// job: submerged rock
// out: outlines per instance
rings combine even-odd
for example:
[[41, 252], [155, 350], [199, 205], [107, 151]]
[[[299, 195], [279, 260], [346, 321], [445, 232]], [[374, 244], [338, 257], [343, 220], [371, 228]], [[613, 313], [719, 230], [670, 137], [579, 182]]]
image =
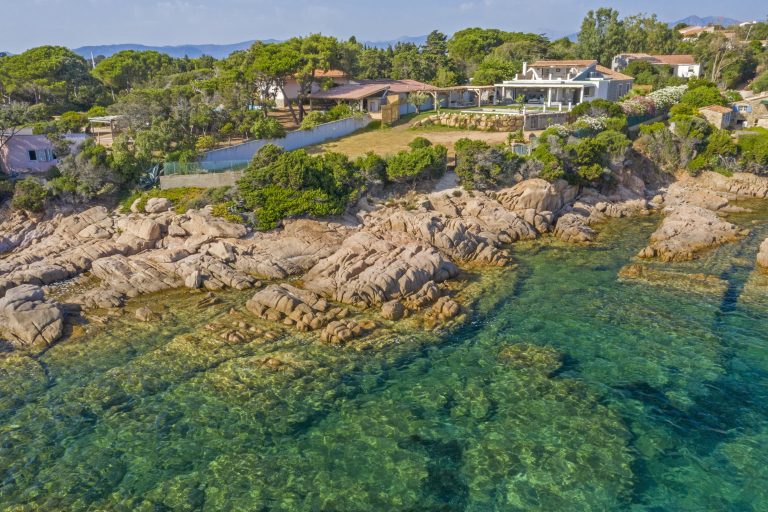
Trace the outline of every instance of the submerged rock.
[[381, 308], [381, 313], [384, 318], [390, 320], [399, 320], [403, 318], [405, 313], [405, 309], [402, 303], [398, 300], [395, 300], [384, 303]]
[[301, 331], [310, 331], [320, 329], [335, 320], [345, 318], [350, 313], [345, 309], [331, 306], [323, 297], [310, 291], [300, 289], [288, 284], [274, 284], [256, 292], [246, 305], [247, 309], [257, 317], [274, 322], [281, 322], [286, 325], [294, 326]]
[[764, 269], [768, 269], [768, 238], [766, 238], [760, 246], [758, 254], [756, 259], [756, 263], [758, 267]]
[[656, 286], [667, 287], [701, 293], [723, 295], [727, 289], [728, 285], [727, 281], [716, 276], [702, 273], [690, 273], [659, 269], [646, 265], [637, 263], [624, 266], [618, 273], [619, 279], [641, 281]]
[[135, 315], [136, 319], [142, 322], [149, 322], [156, 318], [156, 316], [152, 310], [147, 307], [141, 307], [136, 310]]

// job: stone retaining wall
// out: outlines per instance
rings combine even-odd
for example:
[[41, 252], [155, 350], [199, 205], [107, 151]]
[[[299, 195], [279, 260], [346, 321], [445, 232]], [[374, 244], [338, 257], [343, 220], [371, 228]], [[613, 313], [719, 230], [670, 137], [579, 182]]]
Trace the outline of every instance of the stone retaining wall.
[[167, 189], [187, 187], [206, 188], [214, 188], [226, 186], [234, 186], [243, 173], [243, 171], [226, 171], [228, 172], [210, 173], [203, 173], [197, 174], [160, 176], [160, 188], [164, 190]]
[[567, 122], [567, 113], [563, 112], [541, 113], [533, 113], [524, 115], [454, 112], [449, 112], [432, 115], [415, 124], [415, 126], [427, 126], [436, 125], [471, 130], [498, 132], [510, 132], [523, 129], [528, 130], [541, 130], [553, 124], [559, 124]]

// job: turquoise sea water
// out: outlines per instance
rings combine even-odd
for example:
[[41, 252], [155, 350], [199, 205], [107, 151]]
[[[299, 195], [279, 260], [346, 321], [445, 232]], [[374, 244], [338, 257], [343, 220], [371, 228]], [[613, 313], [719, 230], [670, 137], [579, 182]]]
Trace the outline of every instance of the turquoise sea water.
[[165, 302], [163, 322], [138, 325], [127, 316], [60, 343], [37, 359], [0, 354], [0, 510], [251, 511], [359, 511], [380, 510], [451, 511], [530, 510], [743, 511], [768, 509], [768, 279], [753, 272], [756, 247], [768, 234], [768, 224], [750, 225], [757, 214], [733, 218], [754, 231], [744, 242], [723, 247], [698, 262], [660, 267], [723, 278], [722, 292], [698, 292], [678, 286], [658, 286], [617, 280], [618, 271], [643, 246], [659, 219], [651, 218], [614, 221], [605, 227], [597, 246], [585, 248], [544, 241], [512, 248], [517, 267], [494, 275], [466, 324], [448, 334], [390, 332], [365, 349], [331, 347], [296, 336], [231, 345], [203, 326], [211, 322], [226, 324], [230, 307], [241, 307], [248, 294], [224, 294], [224, 304], [199, 310], [193, 298], [180, 295], [145, 299], [157, 310]]

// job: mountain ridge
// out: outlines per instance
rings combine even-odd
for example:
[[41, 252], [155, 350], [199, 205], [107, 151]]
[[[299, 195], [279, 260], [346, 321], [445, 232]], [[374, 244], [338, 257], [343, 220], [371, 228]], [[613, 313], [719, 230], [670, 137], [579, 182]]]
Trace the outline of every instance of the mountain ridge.
[[[247, 49], [258, 40], [252, 40], [229, 44], [194, 44], [172, 45], [147, 45], [135, 43], [110, 44], [102, 45], [91, 45], [74, 48], [72, 51], [85, 58], [100, 56], [108, 57], [118, 52], [127, 50], [142, 51], [157, 51], [178, 58], [186, 57], [195, 58], [204, 55], [208, 55], [218, 59], [224, 58], [236, 51]], [[426, 41], [427, 35], [403, 36], [392, 40], [372, 41], [361, 41], [362, 45], [370, 47], [383, 48], [401, 43], [411, 43], [422, 46]], [[276, 39], [266, 39], [261, 41], [267, 43], [275, 43], [281, 41]]]

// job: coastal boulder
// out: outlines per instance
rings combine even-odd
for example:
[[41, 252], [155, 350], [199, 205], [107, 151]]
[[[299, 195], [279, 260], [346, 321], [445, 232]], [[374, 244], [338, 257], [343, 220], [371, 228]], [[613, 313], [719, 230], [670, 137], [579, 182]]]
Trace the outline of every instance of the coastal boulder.
[[38, 286], [30, 285], [22, 285], [6, 291], [5, 295], [0, 301], [0, 334], [8, 338], [12, 344], [18, 347], [25, 347], [38, 345], [45, 346], [51, 345], [63, 335], [64, 329], [64, 312], [58, 303], [45, 300], [43, 289]]
[[165, 198], [152, 198], [148, 199], [144, 208], [146, 212], [151, 214], [158, 213], [166, 212], [172, 208], [172, 203], [169, 199]]
[[162, 237], [162, 229], [160, 224], [153, 220], [148, 218], [123, 218], [118, 221], [117, 225], [124, 233], [146, 241], [155, 241]]
[[578, 187], [569, 184], [563, 180], [559, 180], [553, 183], [538, 178], [523, 181], [511, 188], [502, 190], [496, 196], [497, 200], [506, 208], [512, 211], [521, 211], [532, 209], [538, 212], [556, 212], [575, 199], [578, 193]]
[[381, 309], [381, 313], [384, 318], [390, 320], [398, 320], [402, 319], [405, 313], [405, 309], [403, 305], [400, 301], [394, 300], [383, 304]]
[[724, 220], [715, 213], [707, 209], [695, 206], [678, 206], [671, 210], [651, 237], [649, 245], [637, 255], [642, 258], [657, 258], [663, 261], [683, 261], [695, 259], [701, 252], [723, 244], [736, 241], [746, 233], [737, 226]]
[[240, 238], [246, 235], [247, 231], [244, 225], [232, 223], [212, 215], [209, 210], [191, 210], [186, 213], [187, 220], [181, 223], [181, 227], [188, 233], [194, 236], [208, 236], [214, 238]]
[[265, 320], [276, 322], [281, 322], [286, 325], [294, 326], [301, 331], [311, 331], [319, 329], [327, 325], [332, 321], [344, 318], [350, 314], [348, 310], [337, 307], [333, 307], [321, 296], [312, 292], [298, 288], [288, 284], [272, 284], [258, 291], [246, 304], [246, 308], [256, 316]]
[[763, 269], [768, 269], [768, 238], [766, 238], [760, 246], [758, 255], [756, 260], [757, 266]]

